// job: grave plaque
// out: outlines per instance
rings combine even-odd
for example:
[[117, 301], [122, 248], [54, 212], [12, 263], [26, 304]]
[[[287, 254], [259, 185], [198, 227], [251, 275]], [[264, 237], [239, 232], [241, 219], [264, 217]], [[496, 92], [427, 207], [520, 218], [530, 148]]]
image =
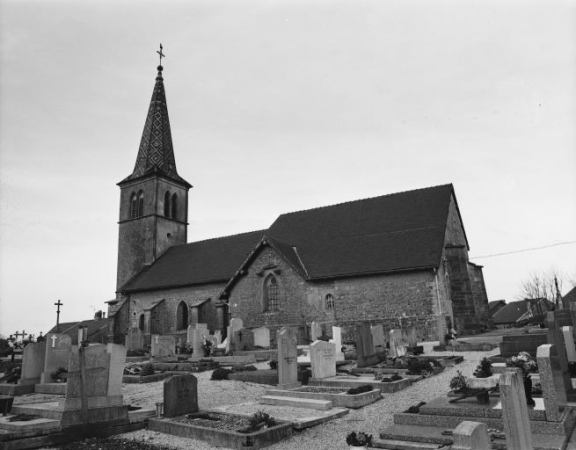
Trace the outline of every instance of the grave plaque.
[[360, 368], [372, 366], [378, 363], [378, 358], [375, 354], [373, 344], [372, 335], [369, 323], [363, 323], [357, 326], [357, 338], [356, 342], [357, 350], [357, 367]]
[[336, 374], [335, 344], [323, 341], [316, 341], [310, 345], [310, 354], [312, 374], [312, 378], [321, 379], [337, 375]]
[[192, 375], [176, 375], [165, 381], [163, 386], [164, 400], [164, 416], [168, 418], [182, 415], [199, 411], [197, 389], [197, 379]]
[[46, 337], [45, 348], [44, 369], [41, 378], [41, 383], [52, 383], [51, 374], [61, 367], [68, 369], [70, 356], [72, 348], [70, 335], [62, 334], [53, 334], [49, 333]]
[[174, 336], [170, 335], [153, 335], [151, 341], [151, 356], [156, 357], [164, 357], [173, 356], [175, 353], [175, 340]]
[[312, 342], [316, 341], [322, 334], [322, 329], [321, 324], [315, 321], [314, 320], [311, 324], [310, 329], [310, 338]]
[[270, 330], [265, 327], [261, 327], [253, 330], [254, 338], [254, 345], [264, 348], [270, 348]]
[[502, 405], [502, 414], [504, 425], [504, 431], [506, 438], [506, 448], [510, 450], [522, 450], [533, 449], [529, 415], [522, 377], [518, 372], [504, 372], [500, 377], [500, 389]]
[[379, 324], [371, 326], [371, 330], [373, 342], [374, 350], [375, 352], [380, 353], [385, 351], [385, 345], [384, 330], [382, 324]]
[[278, 332], [277, 338], [278, 346], [278, 373], [279, 383], [277, 387], [280, 389], [289, 389], [298, 387], [300, 384], [297, 380], [297, 330], [293, 328], [283, 327]]
[[22, 368], [21, 377], [17, 384], [36, 384], [40, 383], [41, 376], [44, 370], [45, 365], [46, 347], [46, 342], [39, 343], [31, 343], [26, 346], [23, 351], [22, 362]]

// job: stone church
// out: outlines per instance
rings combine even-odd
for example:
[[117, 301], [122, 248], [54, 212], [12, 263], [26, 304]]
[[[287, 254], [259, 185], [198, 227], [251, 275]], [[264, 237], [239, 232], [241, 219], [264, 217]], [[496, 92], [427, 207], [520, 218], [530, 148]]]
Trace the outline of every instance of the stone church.
[[206, 322], [211, 333], [220, 330], [224, 337], [230, 318], [242, 318], [245, 328], [269, 327], [272, 338], [282, 325], [298, 328], [300, 342], [305, 342], [311, 321], [319, 321], [329, 336], [333, 325], [343, 326], [343, 337], [353, 338], [356, 323], [365, 321], [383, 324], [386, 330], [415, 325], [420, 339], [437, 339], [452, 325], [462, 334], [478, 332], [489, 323], [488, 301], [481, 267], [468, 261], [469, 245], [453, 186], [449, 184], [354, 201], [280, 215], [268, 229], [187, 243], [188, 193], [192, 186], [177, 173], [164, 87], [163, 68], [159, 68], [133, 172], [118, 183], [120, 195], [117, 295], [109, 304], [109, 341], [123, 343], [129, 328], [140, 328], [147, 344], [153, 334], [172, 335], [185, 341], [187, 326]]

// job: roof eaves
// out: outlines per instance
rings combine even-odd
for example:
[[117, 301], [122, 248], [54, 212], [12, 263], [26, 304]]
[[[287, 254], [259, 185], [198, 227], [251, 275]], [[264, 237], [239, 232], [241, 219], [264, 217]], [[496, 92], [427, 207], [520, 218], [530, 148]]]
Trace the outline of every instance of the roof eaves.
[[433, 270], [439, 267], [435, 265], [425, 265], [423, 266], [416, 266], [412, 267], [395, 269], [376, 271], [372, 271], [349, 273], [341, 273], [330, 275], [310, 276], [308, 280], [313, 281], [326, 280], [338, 278], [346, 278], [366, 276], [383, 275], [394, 273], [398, 273], [416, 271], [424, 271]]

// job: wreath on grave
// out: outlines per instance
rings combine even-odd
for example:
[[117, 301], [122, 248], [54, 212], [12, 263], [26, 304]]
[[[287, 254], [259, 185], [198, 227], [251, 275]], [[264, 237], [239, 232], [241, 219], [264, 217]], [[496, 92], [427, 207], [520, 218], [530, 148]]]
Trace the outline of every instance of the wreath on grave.
[[51, 373], [51, 378], [56, 382], [62, 382], [67, 380], [67, 377], [68, 371], [66, 368], [62, 367], [58, 367], [55, 371]]

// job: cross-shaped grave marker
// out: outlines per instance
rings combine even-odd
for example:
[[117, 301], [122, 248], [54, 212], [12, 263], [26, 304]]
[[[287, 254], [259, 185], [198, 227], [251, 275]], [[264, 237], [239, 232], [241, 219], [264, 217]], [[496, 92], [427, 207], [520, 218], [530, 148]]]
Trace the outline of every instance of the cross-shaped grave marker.
[[57, 339], [57, 336], [56, 335], [52, 335], [50, 339], [52, 340], [51, 348], [55, 348], [55, 344]]

